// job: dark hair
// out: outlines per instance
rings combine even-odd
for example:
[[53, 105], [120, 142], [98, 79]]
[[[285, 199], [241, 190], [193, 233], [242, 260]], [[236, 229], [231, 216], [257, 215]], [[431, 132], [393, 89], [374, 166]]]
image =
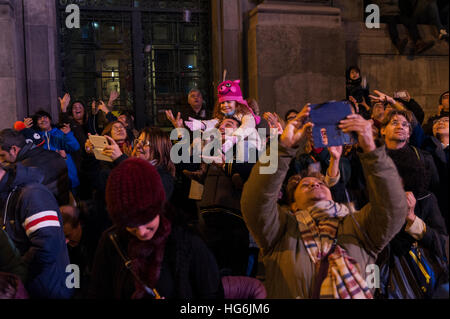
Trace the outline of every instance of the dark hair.
[[406, 110], [399, 110], [393, 109], [389, 111], [388, 112], [385, 116], [381, 124], [381, 128], [385, 128], [390, 122], [392, 118], [396, 115], [399, 115], [405, 117], [405, 118], [408, 122], [409, 126], [410, 134], [412, 134], [412, 114], [410, 111]]
[[74, 101], [73, 101], [67, 109], [68, 116], [72, 119], [73, 119], [73, 113], [72, 115], [73, 105], [74, 105], [78, 103], [82, 105], [84, 109], [83, 122], [84, 123], [86, 123], [88, 118], [88, 110], [87, 110], [85, 101], [82, 100], [82, 99], [78, 99]]
[[33, 122], [36, 123], [38, 119], [44, 117], [48, 117], [52, 123], [52, 118], [50, 114], [46, 111], [41, 109], [34, 114], [32, 118], [33, 118]]
[[295, 109], [292, 109], [288, 110], [285, 114], [284, 118], [287, 123], [288, 120], [287, 119], [289, 114], [291, 113], [295, 113], [298, 114], [299, 112], [299, 111]]
[[352, 66], [351, 66], [347, 69], [346, 74], [346, 78], [347, 80], [350, 79], [350, 74], [352, 70], [353, 70], [357, 71], [361, 76], [361, 72], [358, 66], [354, 65]]
[[8, 152], [11, 148], [12, 146], [16, 146], [21, 148], [26, 145], [26, 141], [24, 136], [19, 132], [12, 129], [5, 129], [1, 131], [0, 132], [0, 145], [1, 149]]
[[171, 150], [172, 146], [172, 142], [169, 137], [169, 135], [158, 127], [144, 127], [138, 135], [145, 134], [145, 139], [149, 141], [150, 148], [150, 152], [153, 159], [157, 161], [157, 165], [164, 168], [175, 178], [175, 166], [171, 160], [170, 155]]
[[323, 182], [325, 182], [325, 176], [319, 172], [314, 171], [309, 173], [306, 169], [299, 174], [294, 175], [290, 177], [286, 185], [285, 198], [285, 199], [288, 204], [292, 204], [295, 201], [294, 196], [296, 190], [302, 179], [309, 177], [312, 177], [317, 179]]
[[61, 215], [63, 220], [63, 224], [70, 224], [72, 228], [74, 228], [78, 226], [80, 222], [80, 211], [78, 207], [72, 206], [71, 206], [68, 205], [63, 207], [70, 207], [71, 209], [71, 213], [64, 212], [64, 211], [60, 209], [61, 211]]
[[439, 102], [440, 106], [442, 103], [443, 97], [444, 95], [449, 93], [449, 91], [446, 91], [440, 95]]

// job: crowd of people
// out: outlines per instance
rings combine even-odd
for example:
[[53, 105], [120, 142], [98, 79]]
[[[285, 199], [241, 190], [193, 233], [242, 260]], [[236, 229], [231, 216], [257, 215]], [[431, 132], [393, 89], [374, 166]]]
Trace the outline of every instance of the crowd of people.
[[[219, 83], [214, 109], [207, 106], [199, 89], [195, 88], [188, 93], [188, 105], [175, 115], [172, 109], [165, 112], [176, 134], [155, 127], [133, 128], [134, 118], [129, 112], [112, 112], [119, 93], [112, 91], [108, 103], [93, 101], [91, 106], [66, 94], [60, 100], [60, 115], [55, 121], [44, 109], [0, 132], [0, 200], [2, 205], [0, 239], [0, 298], [50, 298], [54, 299], [107, 298], [141, 299], [278, 298], [393, 298], [448, 298], [448, 220], [449, 92], [442, 92], [434, 115], [425, 122], [424, 110], [405, 89], [392, 97], [378, 90], [371, 92], [358, 67], [352, 65], [347, 72], [347, 104], [351, 113], [337, 124], [340, 131], [355, 138], [354, 144], [329, 145], [327, 134], [322, 135], [324, 147], [315, 146], [309, 104], [294, 107], [285, 114], [267, 112], [261, 115], [256, 100], [243, 98], [239, 80]], [[277, 165], [275, 173], [264, 173], [263, 154], [275, 157]], [[179, 150], [188, 149], [188, 161], [174, 161], [174, 145]], [[204, 153], [217, 140], [203, 138], [214, 130], [219, 136], [219, 147]], [[92, 136], [104, 136], [107, 142], [100, 150]], [[196, 150], [200, 149], [202, 161], [194, 161]], [[373, 282], [371, 269], [379, 269]], [[196, 131], [204, 133], [199, 141]], [[268, 146], [274, 138], [276, 147]], [[236, 150], [243, 145], [244, 153]]]

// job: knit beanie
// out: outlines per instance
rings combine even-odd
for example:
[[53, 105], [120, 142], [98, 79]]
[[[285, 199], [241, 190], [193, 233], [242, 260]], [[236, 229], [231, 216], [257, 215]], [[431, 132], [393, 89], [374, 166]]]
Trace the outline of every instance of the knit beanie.
[[124, 161], [111, 171], [107, 182], [105, 195], [108, 212], [114, 224], [120, 227], [136, 227], [147, 224], [157, 216], [162, 214], [165, 201], [165, 193], [161, 179], [155, 167], [147, 161], [136, 158], [131, 158]]
[[260, 124], [260, 117], [256, 115], [245, 99], [243, 99], [241, 89], [239, 85], [240, 80], [231, 81], [230, 79], [219, 84], [218, 89], [218, 100], [219, 104], [226, 101], [235, 101], [246, 106], [253, 116], [255, 118], [256, 124]]
[[33, 143], [37, 146], [42, 146], [45, 142], [45, 141], [40, 134], [36, 131], [30, 128], [26, 128], [24, 122], [20, 121], [16, 121], [14, 124], [14, 129], [19, 132], [23, 135], [26, 141], [26, 143]]

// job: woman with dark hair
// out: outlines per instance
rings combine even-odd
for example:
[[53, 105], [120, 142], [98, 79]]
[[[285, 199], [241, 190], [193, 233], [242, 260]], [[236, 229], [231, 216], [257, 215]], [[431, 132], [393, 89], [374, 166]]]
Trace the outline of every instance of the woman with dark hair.
[[168, 215], [170, 207], [167, 203], [163, 185], [156, 168], [147, 161], [137, 158], [124, 160], [109, 175], [106, 191], [107, 208], [114, 226], [104, 232], [100, 241], [95, 258], [89, 296], [93, 298], [135, 299], [154, 298], [199, 299], [224, 297], [216, 262], [202, 240], [186, 229], [173, 223]]
[[[59, 122], [63, 124], [68, 123], [75, 137], [81, 146], [85, 144], [90, 134], [97, 134], [96, 116], [90, 112], [86, 106], [87, 104], [81, 99], [76, 100], [71, 103], [71, 97], [67, 92], [62, 98], [59, 98], [61, 109], [60, 107]], [[86, 152], [82, 146], [79, 151], [73, 153], [73, 159], [78, 172], [81, 187], [78, 195], [82, 199], [90, 199], [92, 196], [92, 186], [96, 173], [99, 169], [98, 164], [94, 156]]]
[[140, 133], [138, 139], [135, 140], [135, 146], [132, 153], [132, 157], [137, 157], [148, 161], [155, 166], [162, 180], [166, 194], [166, 198], [170, 199], [173, 193], [175, 178], [175, 166], [170, 158], [170, 154], [172, 143], [168, 135], [160, 129], [156, 127], [145, 127]]
[[346, 74], [346, 99], [351, 101], [354, 105], [357, 113], [364, 117], [366, 119], [370, 119], [371, 107], [371, 102], [369, 96], [369, 86], [366, 81], [365, 77], [361, 77], [361, 73], [360, 69], [356, 66], [352, 66], [347, 69]]

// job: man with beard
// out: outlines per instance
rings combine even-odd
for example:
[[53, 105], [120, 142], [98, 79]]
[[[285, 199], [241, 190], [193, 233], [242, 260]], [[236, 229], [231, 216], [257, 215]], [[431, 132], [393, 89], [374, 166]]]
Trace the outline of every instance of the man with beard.
[[382, 124], [381, 133], [385, 143], [388, 154], [396, 166], [403, 183], [404, 188], [407, 193], [408, 207], [409, 207], [404, 226], [380, 255], [378, 262], [382, 267], [388, 265], [391, 273], [395, 258], [408, 258], [412, 247], [416, 245], [424, 249], [434, 265], [433, 270], [437, 279], [428, 290], [419, 296], [412, 294], [412, 286], [416, 285], [417, 278], [396, 283], [401, 286], [391, 291], [386, 280], [391, 280], [389, 275], [381, 284], [384, 296], [390, 298], [424, 298], [435, 297], [433, 294], [436, 289], [443, 284], [448, 284], [448, 272], [441, 265], [444, 258], [444, 247], [447, 234], [444, 221], [440, 211], [436, 197], [431, 190], [436, 188], [439, 183], [439, 178], [435, 164], [430, 154], [408, 144], [408, 140], [411, 134], [411, 115], [410, 111], [390, 110], [387, 114]]

